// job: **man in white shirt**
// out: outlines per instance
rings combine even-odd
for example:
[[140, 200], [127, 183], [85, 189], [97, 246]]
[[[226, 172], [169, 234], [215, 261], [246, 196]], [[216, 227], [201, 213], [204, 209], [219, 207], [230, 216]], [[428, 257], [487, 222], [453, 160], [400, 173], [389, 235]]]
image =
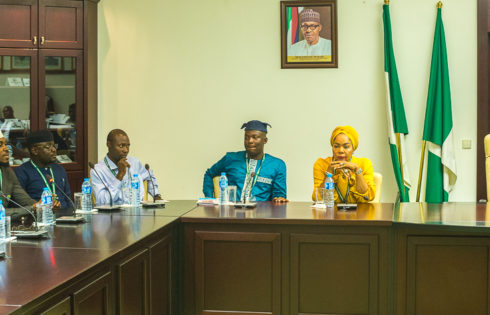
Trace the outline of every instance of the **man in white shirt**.
[[322, 29], [322, 25], [320, 21], [320, 13], [316, 12], [311, 9], [304, 9], [300, 14], [300, 26], [304, 39], [288, 47], [288, 56], [331, 56], [331, 40], [325, 39], [319, 36], [320, 32]]
[[[97, 205], [102, 205], [109, 204], [112, 196], [113, 204], [130, 204], [129, 193], [131, 178], [133, 174], [138, 174], [140, 183], [140, 187], [143, 187], [143, 182], [148, 180], [148, 191], [157, 201], [162, 199], [158, 191], [158, 185], [152, 171], [145, 168], [137, 158], [129, 156], [130, 142], [128, 135], [122, 129], [115, 129], [110, 131], [107, 137], [107, 142], [108, 152], [104, 159], [96, 164], [95, 168], [102, 179], [109, 189], [109, 192], [93, 170], [91, 170], [91, 177], [92, 189], [96, 198]], [[144, 194], [140, 194], [142, 200]]]

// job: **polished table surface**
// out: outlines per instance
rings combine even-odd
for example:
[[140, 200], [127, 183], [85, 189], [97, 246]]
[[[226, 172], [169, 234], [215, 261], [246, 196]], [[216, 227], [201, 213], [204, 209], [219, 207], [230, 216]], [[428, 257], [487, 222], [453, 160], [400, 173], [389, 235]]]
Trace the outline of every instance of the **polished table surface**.
[[424, 225], [450, 226], [473, 227], [490, 227], [490, 203], [446, 203], [438, 204], [416, 203], [402, 203], [395, 206], [393, 221], [395, 223], [400, 223]]
[[93, 214], [106, 214], [110, 213], [115, 214], [126, 216], [126, 215], [131, 216], [163, 216], [178, 217], [186, 213], [191, 210], [197, 206], [196, 200], [172, 200], [165, 204], [165, 207], [156, 207], [124, 208], [112, 211], [110, 212], [100, 211]]
[[73, 248], [108, 250], [115, 252], [119, 251], [173, 222], [179, 219], [176, 217], [140, 216], [124, 216], [116, 214], [107, 214], [103, 215], [86, 215], [87, 222], [79, 224], [62, 224], [60, 223], [55, 226], [47, 227], [51, 238], [38, 240], [26, 239], [18, 239], [10, 243], [15, 246]]
[[183, 222], [249, 223], [264, 224], [315, 224], [328, 225], [332, 224], [339, 225], [343, 224], [356, 225], [392, 225], [393, 211], [393, 204], [387, 203], [373, 203], [359, 204], [356, 210], [345, 210], [314, 208], [311, 202], [291, 202], [283, 204], [275, 204], [271, 202], [259, 202], [256, 208], [251, 209], [235, 208], [231, 206], [200, 206], [180, 217]]
[[10, 242], [7, 246], [7, 258], [0, 260], [0, 314], [7, 314], [79, 275], [134, 243], [171, 224], [180, 222], [189, 223], [221, 223], [335, 225], [384, 226], [414, 224], [423, 226], [432, 225], [443, 226], [490, 227], [490, 205], [471, 203], [456, 203], [436, 204], [414, 203], [395, 204], [385, 203], [359, 204], [357, 209], [347, 211], [332, 209], [313, 208], [311, 202], [290, 202], [286, 204], [274, 204], [270, 202], [258, 203], [257, 208], [244, 210], [227, 206], [196, 206], [196, 200], [187, 201], [170, 201], [165, 208], [149, 209], [139, 209], [131, 208], [108, 213], [100, 212], [93, 215], [86, 215], [87, 223], [81, 224], [59, 224], [49, 229], [53, 238], [42, 240], [18, 240]]
[[[111, 212], [101, 212], [85, 215], [86, 223], [71, 224], [59, 223], [55, 226], [49, 227], [50, 238], [37, 240], [33, 239], [19, 239], [9, 242], [6, 247], [7, 258], [0, 259], [0, 314], [8, 314], [64, 283], [71, 280], [110, 257], [157, 231], [178, 221], [180, 215], [184, 214], [196, 207], [196, 200], [184, 200], [182, 201], [171, 201], [163, 208], [128, 208]], [[61, 210], [58, 215], [67, 215]]]
[[0, 262], [0, 304], [15, 305], [23, 305], [29, 302], [61, 284], [71, 279], [86, 270], [92, 267], [102, 260], [108, 258], [114, 252], [107, 250], [102, 250], [82, 249], [74, 248], [70, 249], [50, 247], [29, 247], [17, 246], [13, 243], [7, 247], [7, 254], [9, 257]]
[[359, 204], [356, 210], [346, 210], [314, 208], [311, 202], [291, 202], [284, 204], [275, 204], [271, 202], [259, 202], [256, 208], [246, 210], [229, 206], [199, 206], [180, 217], [182, 222], [225, 223], [289, 224], [354, 225], [377, 225], [410, 224], [448, 226], [477, 227], [490, 227], [490, 204], [466, 203], [446, 203], [438, 204], [416, 203], [401, 203], [397, 204], [385, 203], [373, 203]]

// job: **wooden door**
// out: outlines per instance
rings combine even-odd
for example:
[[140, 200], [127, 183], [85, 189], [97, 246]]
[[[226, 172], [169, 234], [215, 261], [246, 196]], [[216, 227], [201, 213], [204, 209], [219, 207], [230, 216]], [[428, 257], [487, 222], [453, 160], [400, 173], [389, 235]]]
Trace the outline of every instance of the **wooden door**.
[[118, 276], [118, 313], [124, 315], [140, 314], [142, 315], [149, 314], [149, 274], [148, 270], [149, 258], [149, 253], [148, 248], [139, 252], [133, 256], [123, 261], [117, 266]]
[[172, 266], [171, 261], [172, 257], [171, 246], [171, 236], [167, 236], [153, 244], [149, 247], [150, 253], [150, 314], [161, 314], [159, 315], [171, 314], [171, 287], [172, 279], [171, 275], [172, 271]]
[[71, 309], [71, 304], [70, 297], [67, 297], [49, 309], [39, 314], [42, 315], [70, 315], [72, 314]]
[[38, 9], [37, 0], [0, 0], [0, 47], [32, 48], [37, 47], [39, 39], [38, 36]]
[[74, 315], [82, 314], [101, 315], [112, 314], [113, 312], [112, 308], [113, 304], [113, 295], [112, 276], [111, 272], [108, 272], [103, 275], [83, 288], [73, 294], [73, 303]]
[[58, 48], [83, 49], [83, 1], [63, 0], [39, 0], [39, 48]]

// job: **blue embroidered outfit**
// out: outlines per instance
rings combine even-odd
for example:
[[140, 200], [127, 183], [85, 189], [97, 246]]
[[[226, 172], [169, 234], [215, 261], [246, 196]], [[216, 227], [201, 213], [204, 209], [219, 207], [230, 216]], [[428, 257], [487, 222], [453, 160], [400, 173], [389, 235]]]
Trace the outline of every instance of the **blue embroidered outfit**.
[[[283, 160], [265, 153], [263, 160], [253, 160], [247, 159], [246, 151], [241, 151], [237, 152], [229, 152], [220, 160], [205, 172], [203, 184], [203, 192], [206, 197], [213, 197], [213, 177], [218, 176], [225, 171], [229, 185], [237, 186], [237, 200], [242, 199], [242, 194], [244, 186], [248, 185], [252, 186], [251, 195], [255, 197], [256, 201], [269, 201], [277, 197], [287, 198], [286, 175], [286, 166]], [[249, 169], [251, 160], [254, 165], [254, 170]]]

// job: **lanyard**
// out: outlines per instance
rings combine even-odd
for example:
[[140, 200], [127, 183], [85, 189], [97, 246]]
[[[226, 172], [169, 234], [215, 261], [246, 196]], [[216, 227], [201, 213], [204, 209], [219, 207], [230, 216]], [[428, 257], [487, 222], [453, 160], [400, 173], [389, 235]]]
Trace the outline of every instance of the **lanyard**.
[[[117, 177], [117, 173], [111, 168], [108, 162], [107, 157], [104, 157], [104, 161], [107, 167], [114, 176]], [[129, 179], [131, 180], [131, 173], [129, 169], [128, 170]]]
[[[261, 163], [257, 172], [256, 171], [253, 180], [251, 184], [243, 194], [242, 192], [242, 200], [244, 196], [248, 197], [250, 197], [249, 196], [259, 176], [260, 171], [264, 163], [265, 159], [265, 153], [264, 153]], [[250, 159], [248, 158], [248, 154], [246, 154], [246, 168], [247, 170], [245, 180], [245, 185], [249, 180], [250, 175], [251, 177], [249, 163], [250, 165]]]
[[342, 203], [347, 203], [347, 201], [350, 191], [350, 187], [348, 182], [347, 187], [347, 188], [345, 196], [342, 196], [342, 195], [336, 184], [335, 187], [335, 188]]
[[2, 171], [0, 168], [0, 190], [3, 190], [3, 180]]
[[51, 194], [56, 194], [56, 187], [54, 181], [55, 180], [53, 172], [51, 167], [49, 167], [50, 174], [53, 181], [52, 188], [49, 185], [44, 175], [40, 170], [36, 164], [30, 160], [31, 163], [40, 175], [45, 183]]

